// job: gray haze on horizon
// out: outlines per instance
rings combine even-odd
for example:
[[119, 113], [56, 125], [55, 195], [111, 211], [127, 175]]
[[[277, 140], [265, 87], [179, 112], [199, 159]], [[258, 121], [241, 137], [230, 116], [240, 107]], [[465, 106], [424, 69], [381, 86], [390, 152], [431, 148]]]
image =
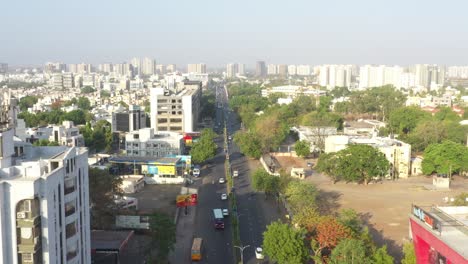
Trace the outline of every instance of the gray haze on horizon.
[[235, 1], [209, 0], [191, 1], [187, 0], [171, 1], [113, 1], [107, 0], [74, 2], [45, 0], [41, 1], [8, 1], [2, 5], [4, 11], [0, 33], [0, 61], [15, 65], [41, 65], [47, 61], [61, 61], [67, 63], [117, 63], [129, 60], [133, 57], [154, 57], [158, 63], [174, 63], [181, 67], [188, 63], [206, 63], [209, 68], [218, 67], [231, 62], [245, 63], [250, 69], [258, 59], [268, 63], [307, 64], [339, 63], [348, 64], [395, 64], [434, 63], [450, 65], [468, 65], [468, 20], [465, 13], [468, 8], [468, 1], [402, 0], [387, 1], [371, 0], [348, 1], [344, 0], [314, 1], [239, 0]]

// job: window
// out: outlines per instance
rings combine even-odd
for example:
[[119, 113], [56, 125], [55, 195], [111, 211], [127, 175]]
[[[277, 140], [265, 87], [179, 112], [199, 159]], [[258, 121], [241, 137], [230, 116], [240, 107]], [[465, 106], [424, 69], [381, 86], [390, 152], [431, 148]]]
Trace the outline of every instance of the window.
[[23, 228], [23, 226], [20, 230], [22, 240], [23, 239], [31, 239], [32, 237], [32, 228]]
[[20, 212], [30, 212], [31, 210], [31, 200], [23, 200], [22, 202], [21, 200], [18, 210]]
[[134, 134], [133, 137], [133, 139], [139, 139], [139, 134]]
[[67, 225], [66, 226], [66, 238], [69, 238], [76, 234], [77, 231], [75, 222], [74, 222], [72, 223], [71, 223]]

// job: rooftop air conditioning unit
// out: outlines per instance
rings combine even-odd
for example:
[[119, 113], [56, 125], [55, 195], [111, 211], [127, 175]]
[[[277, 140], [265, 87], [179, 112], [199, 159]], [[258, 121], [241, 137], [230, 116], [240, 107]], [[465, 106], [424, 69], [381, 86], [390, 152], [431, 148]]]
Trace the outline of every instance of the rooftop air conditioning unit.
[[24, 212], [18, 212], [17, 215], [18, 220], [19, 219], [23, 219], [26, 218], [26, 213]]

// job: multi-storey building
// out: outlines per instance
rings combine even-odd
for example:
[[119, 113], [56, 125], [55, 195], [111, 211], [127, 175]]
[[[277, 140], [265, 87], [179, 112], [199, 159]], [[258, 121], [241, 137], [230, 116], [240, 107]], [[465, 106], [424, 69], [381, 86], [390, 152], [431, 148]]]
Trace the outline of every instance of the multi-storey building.
[[30, 128], [25, 131], [25, 135], [19, 135], [17, 132], [17, 136], [21, 138], [25, 138], [25, 141], [29, 143], [33, 143], [38, 140], [45, 139], [51, 141], [57, 142], [59, 145], [71, 147], [85, 147], [84, 137], [79, 133], [79, 128], [74, 125], [73, 121], [63, 121], [62, 125], [52, 125], [44, 127]]
[[156, 73], [161, 74], [165, 74], [166, 72], [166, 66], [161, 64], [157, 64], [159, 65], [156, 65]]
[[277, 66], [277, 74], [281, 76], [282, 77], [286, 77], [288, 73], [288, 66], [283, 64], [281, 64]]
[[297, 75], [302, 76], [307, 76], [311, 75], [311, 67], [308, 65], [299, 65], [296, 67]]
[[91, 263], [90, 254], [90, 225], [88, 179], [87, 149], [81, 148], [60, 146], [56, 147], [34, 147], [27, 143], [14, 141], [14, 126], [12, 122], [14, 118], [14, 107], [4, 104], [12, 101], [3, 94], [2, 102], [3, 110], [0, 116], [0, 202], [1, 206], [0, 211], [0, 263], [18, 264], [35, 263]]
[[256, 71], [255, 76], [258, 77], [265, 77], [267, 75], [267, 71], [265, 61], [257, 61], [256, 66]]
[[129, 132], [141, 129], [146, 127], [146, 116], [145, 112], [141, 110], [139, 106], [135, 105], [130, 105], [128, 112], [127, 110], [115, 112], [112, 113], [112, 132]]
[[51, 86], [55, 89], [62, 89], [63, 87], [63, 77], [61, 73], [54, 73], [51, 80]]
[[152, 75], [155, 73], [155, 69], [156, 63], [154, 59], [148, 58], [144, 58], [142, 62], [142, 71], [141, 71], [143, 75]]
[[168, 64], [166, 67], [166, 72], [169, 73], [175, 72], [177, 71], [176, 64]]
[[227, 64], [226, 69], [226, 77], [229, 78], [235, 78], [238, 73], [238, 66], [240, 66], [236, 63], [231, 63], [233, 64]]
[[240, 63], [239, 65], [238, 63], [238, 73], [239, 75], [244, 76], [245, 74], [245, 64]]
[[4, 74], [8, 72], [8, 64], [6, 63], [0, 63], [0, 74]]
[[180, 133], [174, 132], [164, 131], [155, 133], [153, 128], [144, 128], [143, 129], [137, 130], [131, 132], [126, 134], [125, 139], [126, 144], [125, 147], [127, 156], [139, 156], [143, 157], [148, 156], [159, 158], [160, 157], [166, 157], [170, 155], [181, 155], [183, 152], [183, 137]]
[[151, 88], [150, 96], [151, 114], [150, 116], [151, 126], [156, 132], [162, 131], [185, 132], [191, 132], [196, 131], [199, 118], [202, 82], [198, 81], [192, 81], [184, 80], [183, 82], [175, 85], [173, 89], [166, 89], [161, 87]]
[[296, 65], [288, 65], [288, 69], [287, 70], [289, 75], [292, 76], [296, 75], [297, 73], [297, 69]]
[[187, 73], [197, 73], [202, 74], [206, 73], [206, 64], [201, 63], [199, 64], [188, 64], [187, 69]]
[[372, 146], [382, 152], [390, 163], [391, 167], [388, 176], [392, 178], [408, 178], [411, 172], [411, 145], [395, 139], [378, 137], [368, 137], [344, 135], [335, 135], [326, 137], [325, 142], [325, 153], [336, 152], [346, 148], [350, 144], [364, 144]]
[[267, 75], [276, 75], [278, 74], [277, 69], [278, 71], [277, 66], [278, 65], [273, 64], [269, 64], [267, 67]]

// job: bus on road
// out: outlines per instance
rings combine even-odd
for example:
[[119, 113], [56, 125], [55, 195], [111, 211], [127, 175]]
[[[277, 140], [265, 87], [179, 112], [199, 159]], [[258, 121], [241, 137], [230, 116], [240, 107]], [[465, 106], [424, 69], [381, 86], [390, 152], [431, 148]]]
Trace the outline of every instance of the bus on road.
[[214, 227], [217, 229], [224, 229], [224, 217], [221, 209], [213, 209], [214, 219]]
[[201, 260], [202, 256], [202, 245], [203, 241], [202, 238], [194, 238], [191, 251], [191, 257], [192, 261], [197, 261]]

